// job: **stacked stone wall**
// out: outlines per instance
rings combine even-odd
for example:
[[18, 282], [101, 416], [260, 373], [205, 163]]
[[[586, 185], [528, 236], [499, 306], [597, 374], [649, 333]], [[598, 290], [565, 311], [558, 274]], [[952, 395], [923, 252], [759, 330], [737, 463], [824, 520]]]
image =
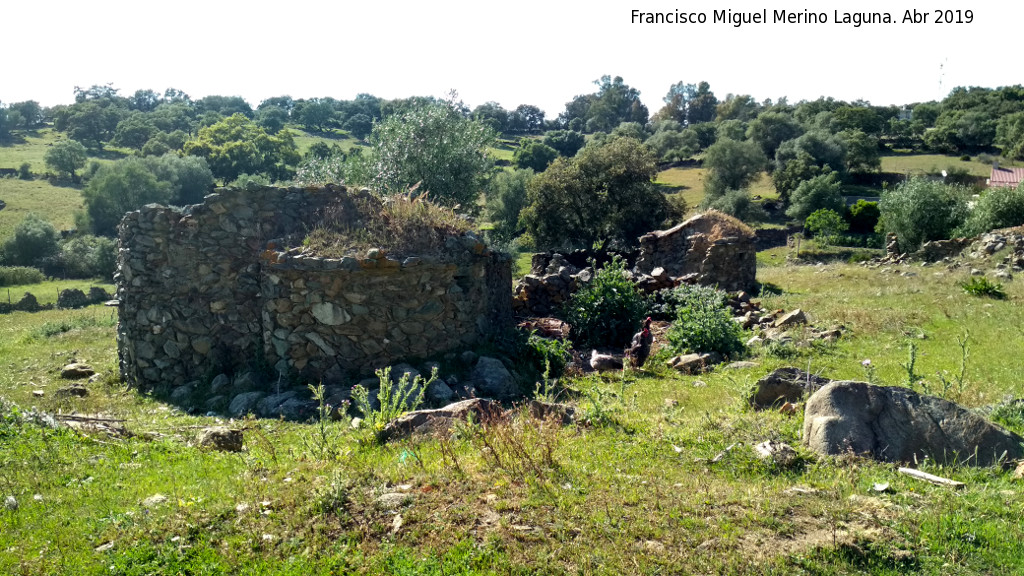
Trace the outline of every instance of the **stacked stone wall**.
[[[511, 307], [509, 292], [504, 306], [487, 281], [510, 263], [490, 253], [474, 238], [454, 238], [444, 256], [449, 263], [365, 258], [302, 258], [282, 247], [296, 245], [325, 214], [343, 218], [356, 210], [351, 199], [360, 194], [329, 186], [325, 188], [292, 188], [220, 189], [198, 205], [179, 208], [151, 205], [126, 215], [119, 228], [118, 272], [115, 279], [119, 304], [118, 346], [121, 374], [129, 384], [146, 389], [161, 386], [178, 386], [254, 366], [287, 366], [302, 375], [337, 376], [346, 371], [364, 372], [409, 354], [427, 356], [480, 336], [484, 330], [464, 331], [467, 323], [498, 331], [512, 320], [489, 316]], [[408, 325], [423, 327], [426, 338], [414, 339], [401, 330], [402, 314], [428, 305], [426, 320]], [[311, 314], [318, 303], [318, 313], [337, 306], [338, 316], [362, 317], [346, 327], [323, 322]], [[288, 327], [283, 353], [272, 338]], [[365, 294], [364, 302], [351, 302], [348, 295]], [[372, 360], [377, 346], [380, 350], [379, 363]], [[437, 321], [447, 337], [439, 336]], [[448, 335], [449, 326], [461, 332]], [[288, 353], [304, 351], [293, 359]], [[348, 335], [357, 325], [360, 333]], [[442, 310], [427, 314], [440, 304]], [[328, 361], [326, 351], [335, 352]]]

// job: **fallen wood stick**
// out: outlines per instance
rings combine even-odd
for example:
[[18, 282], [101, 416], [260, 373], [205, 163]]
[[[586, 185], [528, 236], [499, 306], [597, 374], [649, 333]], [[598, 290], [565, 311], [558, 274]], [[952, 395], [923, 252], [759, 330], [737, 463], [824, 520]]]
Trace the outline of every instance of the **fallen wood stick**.
[[900, 467], [898, 470], [899, 473], [910, 476], [917, 479], [940, 485], [951, 487], [955, 489], [960, 489], [966, 486], [966, 484], [961, 482], [929, 474], [919, 470], [905, 467]]
[[75, 415], [65, 415], [59, 414], [54, 416], [54, 418], [60, 421], [72, 421], [86, 423], [123, 423], [127, 420], [121, 419]]

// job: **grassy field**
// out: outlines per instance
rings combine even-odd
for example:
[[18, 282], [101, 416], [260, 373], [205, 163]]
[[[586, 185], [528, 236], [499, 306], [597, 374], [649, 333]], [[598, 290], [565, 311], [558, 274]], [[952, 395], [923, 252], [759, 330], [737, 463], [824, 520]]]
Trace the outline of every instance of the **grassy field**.
[[[688, 206], [694, 207], [700, 204], [704, 197], [704, 181], [706, 170], [702, 168], [686, 167], [676, 167], [661, 171], [656, 178], [656, 183], [674, 189], [683, 196]], [[749, 190], [752, 195], [757, 195], [767, 199], [779, 198], [770, 177], [767, 173], [762, 173], [758, 179], [750, 186]]]
[[0, 178], [0, 200], [4, 200], [6, 207], [0, 211], [0, 242], [11, 236], [15, 228], [28, 213], [35, 212], [53, 224], [58, 230], [74, 228], [74, 212], [84, 209], [81, 193], [79, 189], [62, 186], [56, 186], [43, 179], [37, 179], [28, 181], [11, 178]]
[[40, 283], [0, 287], [0, 300], [14, 302], [18, 300], [27, 292], [32, 293], [42, 305], [56, 302], [60, 291], [72, 289], [78, 289], [88, 294], [90, 288], [95, 286], [100, 287], [113, 294], [115, 289], [114, 285], [90, 280], [77, 279], [69, 280], [61, 280], [48, 280]]
[[22, 163], [29, 162], [34, 173], [40, 174], [46, 171], [44, 156], [49, 146], [59, 138], [58, 134], [50, 128], [43, 128], [38, 130], [18, 134], [22, 137], [9, 144], [0, 145], [0, 168], [19, 168]]
[[[976, 156], [969, 161], [962, 161], [959, 156], [950, 156], [938, 154], [915, 154], [913, 155], [892, 155], [882, 156], [882, 172], [917, 175], [932, 173], [937, 173], [952, 166], [957, 169], [967, 169], [971, 175], [980, 176], [990, 176], [992, 164], [978, 161]], [[1001, 165], [1011, 166], [1015, 163], [999, 158]]]
[[[245, 429], [247, 450], [239, 454], [202, 451], [193, 446], [198, 426], [226, 422], [220, 418], [188, 415], [179, 407], [122, 387], [115, 375], [116, 357], [109, 308], [0, 316], [0, 396], [24, 409], [100, 414], [123, 421], [125, 432], [109, 435], [50, 429], [15, 416], [9, 406], [0, 415], [0, 497], [14, 496], [19, 508], [0, 510], [0, 573], [21, 574], [809, 574], [915, 574], [1006, 575], [1024, 572], [1024, 533], [1019, 485], [997, 468], [968, 469], [924, 464], [922, 469], [968, 483], [958, 492], [898, 476], [893, 466], [856, 458], [822, 458], [800, 447], [801, 418], [745, 409], [743, 400], [752, 382], [777, 366], [794, 365], [835, 378], [865, 378], [862, 360], [870, 358], [882, 383], [903, 384], [908, 345], [916, 345], [923, 386], [973, 407], [1020, 395], [1018, 352], [1024, 344], [1024, 287], [1007, 284], [1008, 300], [979, 299], [964, 294], [958, 284], [966, 274], [913, 265], [872, 269], [848, 264], [813, 265], [786, 263], [784, 248], [760, 257], [759, 280], [771, 289], [765, 308], [803, 308], [817, 326], [845, 325], [850, 333], [837, 343], [754, 354], [755, 367], [684, 376], [663, 370], [657, 355], [649, 372], [563, 379], [560, 398], [575, 405], [588, 425], [563, 426], [521, 415], [491, 426], [465, 425], [448, 434], [378, 445], [343, 420], [320, 425], [244, 419], [230, 424]], [[102, 374], [87, 398], [58, 398], [59, 368], [72, 358], [93, 363]], [[757, 460], [752, 446], [768, 438], [798, 446], [799, 464], [786, 469]], [[955, 339], [970, 335], [965, 386], [943, 389], [937, 374], [958, 372], [963, 357]], [[879, 482], [890, 483], [889, 493], [871, 490]]]
[[360, 141], [352, 137], [345, 132], [340, 130], [329, 130], [322, 133], [315, 133], [307, 132], [293, 126], [286, 127], [295, 135], [294, 140], [300, 154], [304, 155], [314, 143], [322, 142], [330, 146], [337, 145], [346, 153], [352, 149], [361, 146]]

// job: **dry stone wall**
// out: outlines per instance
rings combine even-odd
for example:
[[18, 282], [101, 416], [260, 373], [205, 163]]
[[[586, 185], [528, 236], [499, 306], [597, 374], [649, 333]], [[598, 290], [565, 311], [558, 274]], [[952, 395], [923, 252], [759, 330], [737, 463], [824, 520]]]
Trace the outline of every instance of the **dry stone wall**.
[[[287, 188], [219, 189], [201, 204], [179, 208], [151, 205], [126, 215], [119, 228], [118, 272], [115, 276], [119, 304], [118, 346], [121, 374], [129, 384], [145, 389], [161, 386], [179, 386], [254, 366], [275, 367], [285, 376], [335, 379], [365, 373], [404, 357], [427, 356], [458, 348], [511, 325], [510, 262], [492, 253], [472, 236], [451, 237], [443, 254], [433, 260], [410, 258], [395, 260], [374, 249], [366, 258], [319, 258], [301, 255], [301, 249], [284, 250], [300, 243], [310, 227], [327, 213], [346, 215], [358, 210], [352, 199], [362, 194], [330, 186], [323, 188]], [[504, 290], [494, 290], [504, 280]]]

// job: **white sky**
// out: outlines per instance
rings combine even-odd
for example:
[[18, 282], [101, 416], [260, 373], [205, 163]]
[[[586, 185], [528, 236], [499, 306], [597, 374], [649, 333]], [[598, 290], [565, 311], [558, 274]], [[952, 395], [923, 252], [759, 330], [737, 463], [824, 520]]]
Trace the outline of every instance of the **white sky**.
[[[788, 96], [791, 103], [824, 95], [846, 100], [862, 98], [880, 105], [942, 99], [954, 85], [997, 86], [1024, 83], [1024, 65], [1020, 64], [1024, 2], [983, 0], [962, 3], [861, 0], [801, 2], [789, 0], [715, 2], [711, 0], [558, 1], [296, 0], [285, 2], [219, 0], [156, 2], [113, 0], [8, 0], [0, 11], [0, 100], [7, 103], [33, 99], [47, 105], [72, 102], [74, 87], [112, 82], [126, 96], [141, 88], [178, 88], [196, 98], [211, 94], [244, 96], [254, 107], [264, 98], [286, 94], [296, 98], [327, 96], [349, 100], [362, 91], [386, 98], [443, 94], [454, 88], [469, 107], [494, 99], [510, 110], [522, 102], [539, 106], [553, 119], [574, 95], [596, 91], [593, 81], [603, 75], [619, 76], [638, 90], [653, 114], [671, 83], [708, 81], [720, 100], [729, 93], [750, 94], [758, 100]], [[811, 9], [827, 13], [829, 24], [771, 24], [747, 25], [711, 24], [713, 9], [740, 11], [789, 10]], [[631, 25], [631, 10], [706, 12], [708, 24]], [[889, 11], [898, 23], [855, 26], [834, 24], [834, 11]], [[973, 24], [933, 24], [935, 10], [970, 8], [974, 17]], [[903, 11], [928, 6], [929, 24], [902, 24]]]

